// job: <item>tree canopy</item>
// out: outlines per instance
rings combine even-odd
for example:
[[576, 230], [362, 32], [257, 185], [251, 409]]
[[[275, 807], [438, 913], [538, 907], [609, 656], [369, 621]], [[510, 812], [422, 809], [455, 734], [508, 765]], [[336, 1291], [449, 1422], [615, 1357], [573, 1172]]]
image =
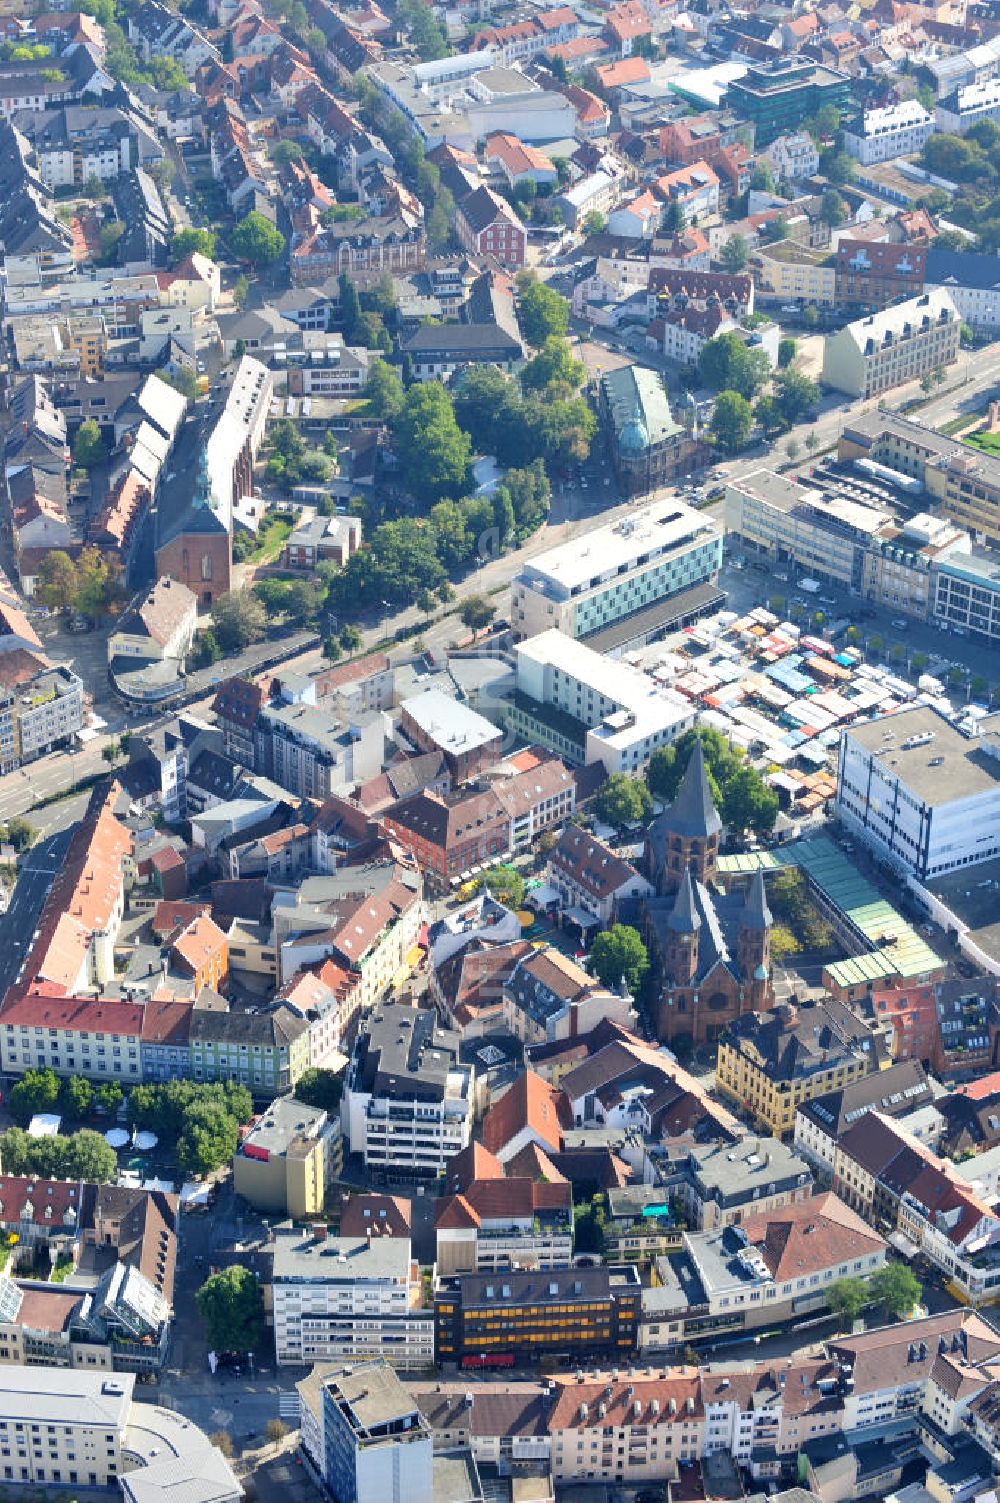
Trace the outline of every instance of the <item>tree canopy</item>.
[[717, 391], [736, 392], [748, 401], [768, 382], [771, 373], [767, 355], [763, 349], [750, 347], [734, 332], [728, 332], [709, 340], [702, 349], [698, 364], [700, 376], [704, 384]]
[[263, 1337], [263, 1302], [259, 1283], [251, 1270], [240, 1265], [231, 1265], [210, 1276], [197, 1292], [196, 1300], [209, 1342], [216, 1353], [245, 1353], [253, 1350]]
[[471, 454], [471, 445], [468, 435], [457, 426], [454, 406], [446, 390], [439, 382], [432, 381], [413, 385], [405, 395], [402, 406], [392, 424], [401, 475], [407, 485], [418, 497], [436, 500], [442, 497], [461, 495], [467, 487], [467, 475]]
[[607, 988], [617, 988], [623, 980], [632, 996], [636, 996], [649, 968], [649, 959], [647, 950], [638, 931], [628, 925], [616, 924], [595, 937], [590, 949], [589, 958], [591, 970]]
[[108, 450], [97, 422], [93, 419], [86, 419], [80, 424], [73, 442], [73, 460], [75, 465], [83, 469], [89, 469], [102, 462], [107, 458]]
[[263, 604], [251, 590], [244, 589], [225, 593], [213, 602], [211, 610], [214, 634], [219, 646], [224, 653], [237, 653], [258, 640], [265, 634], [267, 619]]
[[531, 273], [522, 273], [518, 279], [519, 301], [518, 317], [522, 331], [529, 344], [540, 349], [551, 336], [565, 336], [568, 328], [570, 310], [568, 301], [546, 283], [539, 280]]
[[749, 403], [738, 391], [724, 390], [716, 398], [709, 428], [718, 446], [728, 454], [736, 454], [748, 442], [753, 426], [753, 413]]
[[285, 248], [285, 237], [267, 217], [253, 209], [237, 223], [230, 236], [230, 243], [233, 251], [240, 259], [248, 261], [257, 267], [270, 263], [280, 258]]
[[619, 829], [648, 822], [652, 809], [652, 800], [648, 789], [644, 783], [624, 773], [613, 773], [603, 782], [594, 799], [593, 806], [597, 818]]

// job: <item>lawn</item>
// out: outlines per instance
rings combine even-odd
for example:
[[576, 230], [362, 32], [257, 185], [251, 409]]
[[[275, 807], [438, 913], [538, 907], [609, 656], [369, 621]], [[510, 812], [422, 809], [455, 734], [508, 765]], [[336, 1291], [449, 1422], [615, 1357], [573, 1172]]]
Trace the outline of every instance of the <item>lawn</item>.
[[259, 532], [256, 544], [249, 556], [249, 560], [266, 564], [274, 562], [278, 557], [295, 524], [292, 515], [286, 512], [275, 512], [269, 516]]
[[1000, 455], [1000, 432], [980, 432], [969, 435], [965, 438], [964, 442], [971, 446], [991, 455]]

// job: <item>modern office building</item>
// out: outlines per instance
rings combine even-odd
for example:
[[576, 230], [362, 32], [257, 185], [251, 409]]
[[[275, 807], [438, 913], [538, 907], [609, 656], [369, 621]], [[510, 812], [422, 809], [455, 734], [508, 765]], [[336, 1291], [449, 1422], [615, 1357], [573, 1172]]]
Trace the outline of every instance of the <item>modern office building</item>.
[[554, 628], [517, 645], [515, 695], [508, 711], [508, 726], [526, 739], [549, 747], [572, 765], [602, 764], [609, 773], [640, 770], [658, 747], [668, 744], [694, 723], [694, 711], [689, 701], [657, 684], [651, 677], [627, 664], [609, 658]]
[[348, 1362], [382, 1357], [400, 1369], [418, 1369], [430, 1366], [434, 1358], [434, 1323], [430, 1312], [419, 1309], [419, 1286], [414, 1283], [410, 1238], [389, 1236], [331, 1237], [323, 1221], [310, 1230], [279, 1228], [273, 1253], [272, 1294], [276, 1360], [279, 1364], [306, 1364], [319, 1361]]
[[606, 429], [610, 455], [622, 490], [629, 495], [644, 495], [694, 468], [699, 451], [699, 444], [673, 416], [663, 380], [657, 372], [640, 366], [631, 365], [607, 372], [601, 379], [599, 393], [600, 413]]
[[931, 620], [953, 632], [957, 629], [987, 640], [996, 646], [1000, 644], [1000, 567], [992, 554], [971, 555], [955, 552], [941, 562], [933, 577], [933, 595], [931, 603]]
[[[950, 520], [922, 512], [899, 520], [889, 507], [848, 495], [838, 488], [826, 489], [820, 474], [808, 485], [764, 468], [726, 483], [726, 530], [739, 536], [744, 547], [776, 564], [791, 564], [820, 579], [834, 581], [855, 594], [922, 621], [938, 614], [939, 571], [964, 564], [971, 556], [970, 536]], [[956, 622], [961, 616], [960, 591], [955, 593]]]
[[958, 358], [961, 320], [948, 292], [932, 291], [846, 325], [825, 338], [822, 379], [825, 384], [854, 398], [871, 397], [946, 367]]
[[847, 75], [800, 57], [789, 57], [767, 64], [751, 66], [742, 77], [729, 83], [726, 102], [739, 116], [753, 123], [755, 144], [758, 149], [798, 126], [827, 103], [843, 111], [850, 105], [850, 80]]
[[635, 1350], [641, 1306], [641, 1281], [635, 1265], [607, 1265], [589, 1268], [567, 1268], [538, 1271], [509, 1270], [493, 1274], [469, 1274], [437, 1279], [434, 1301], [437, 1361], [468, 1367], [513, 1366], [543, 1358], [564, 1357], [568, 1360], [600, 1351], [626, 1362]]
[[447, 1162], [470, 1142], [474, 1110], [475, 1071], [459, 1060], [459, 1037], [439, 1025], [434, 1012], [386, 1002], [369, 1015], [358, 1037], [346, 1079], [341, 1105], [342, 1123], [350, 1152], [361, 1154], [366, 1168], [373, 1172], [417, 1179], [435, 1178], [443, 1173]]
[[367, 1503], [373, 1499], [397, 1500], [401, 1503], [433, 1503], [433, 1435], [417, 1404], [391, 1368], [383, 1362], [368, 1362], [327, 1373], [320, 1380], [319, 1398], [322, 1409], [323, 1455], [323, 1479], [336, 1503]]
[[841, 734], [836, 810], [845, 827], [897, 869], [921, 881], [1000, 857], [1000, 724], [997, 716], [981, 722], [978, 735], [967, 737], [929, 706], [915, 705], [887, 718], [854, 725]]
[[922, 482], [929, 506], [933, 504], [969, 531], [974, 541], [1000, 545], [1000, 458], [981, 452], [897, 413], [875, 408], [846, 423], [837, 449], [840, 461], [866, 458]]
[[864, 111], [844, 125], [844, 149], [863, 165], [893, 160], [898, 157], [913, 155], [919, 153], [934, 129], [934, 118], [915, 98], [882, 108]]
[[[521, 639], [555, 628], [569, 638], [598, 638], [602, 648], [609, 627], [620, 630], [623, 642], [639, 640], [640, 634], [680, 623], [687, 611], [695, 607], [697, 587], [715, 583], [722, 558], [722, 532], [715, 520], [672, 497], [654, 503], [572, 541], [560, 545], [526, 563], [514, 581], [512, 592], [512, 625], [515, 636]], [[629, 623], [636, 629], [630, 637]]]

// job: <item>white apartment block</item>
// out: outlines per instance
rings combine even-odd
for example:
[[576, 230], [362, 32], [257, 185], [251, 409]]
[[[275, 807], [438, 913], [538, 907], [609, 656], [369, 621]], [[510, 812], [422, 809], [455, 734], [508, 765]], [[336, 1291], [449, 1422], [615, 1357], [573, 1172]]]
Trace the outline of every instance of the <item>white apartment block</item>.
[[909, 100], [884, 108], [866, 111], [844, 128], [844, 147], [849, 154], [865, 166], [919, 153], [934, 130], [934, 119], [917, 100]]
[[869, 398], [954, 363], [958, 356], [961, 320], [948, 292], [934, 291], [905, 301], [866, 318], [848, 324], [825, 339], [822, 378], [824, 384], [855, 398]]
[[962, 135], [978, 122], [986, 119], [1000, 122], [1000, 80], [992, 79], [986, 82], [970, 84], [959, 89], [936, 106], [935, 119], [937, 130], [944, 133]]
[[782, 136], [770, 144], [762, 154], [771, 165], [772, 170], [779, 181], [795, 181], [810, 177], [819, 170], [819, 151], [811, 136], [803, 131]]
[[917, 705], [888, 718], [854, 725], [841, 734], [836, 811], [847, 828], [893, 866], [921, 881], [1000, 856], [1000, 734], [985, 732], [973, 738], [966, 737], [930, 707]]
[[525, 564], [512, 588], [512, 625], [515, 636], [522, 639], [553, 628], [572, 638], [584, 638], [692, 587], [716, 578], [722, 559], [722, 534], [717, 522], [672, 497], [638, 509], [619, 522], [609, 523], [578, 539], [559, 545]]
[[396, 1177], [433, 1178], [443, 1174], [448, 1161], [469, 1144], [474, 1116], [475, 1071], [459, 1061], [457, 1036], [437, 1027], [434, 1013], [387, 1002], [369, 1017], [356, 1042], [341, 1102], [341, 1122], [351, 1152], [360, 1154], [369, 1170]]
[[275, 1244], [272, 1289], [276, 1360], [280, 1364], [352, 1361], [383, 1357], [399, 1369], [429, 1368], [434, 1360], [433, 1314], [415, 1309], [418, 1290], [412, 1285], [411, 1241], [406, 1237], [330, 1238], [324, 1224], [314, 1232], [279, 1229]]
[[[695, 714], [691, 703], [634, 667], [605, 657], [558, 630], [552, 628], [516, 646], [516, 682], [518, 697], [508, 716], [513, 728], [531, 738], [539, 739], [566, 760], [581, 764], [602, 763], [609, 772], [641, 770], [654, 751], [672, 741], [694, 724]], [[569, 722], [577, 722], [575, 737]]]

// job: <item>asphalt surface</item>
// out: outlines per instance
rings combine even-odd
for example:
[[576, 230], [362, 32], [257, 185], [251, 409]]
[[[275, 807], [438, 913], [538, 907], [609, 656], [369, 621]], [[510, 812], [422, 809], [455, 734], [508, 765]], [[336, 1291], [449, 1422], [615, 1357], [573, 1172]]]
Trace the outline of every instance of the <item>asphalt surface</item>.
[[40, 842], [29, 852], [20, 866], [19, 875], [7, 911], [0, 918], [0, 994], [4, 993], [17, 977], [26, 947], [34, 933], [39, 915], [69, 842], [71, 832], [67, 828]]

